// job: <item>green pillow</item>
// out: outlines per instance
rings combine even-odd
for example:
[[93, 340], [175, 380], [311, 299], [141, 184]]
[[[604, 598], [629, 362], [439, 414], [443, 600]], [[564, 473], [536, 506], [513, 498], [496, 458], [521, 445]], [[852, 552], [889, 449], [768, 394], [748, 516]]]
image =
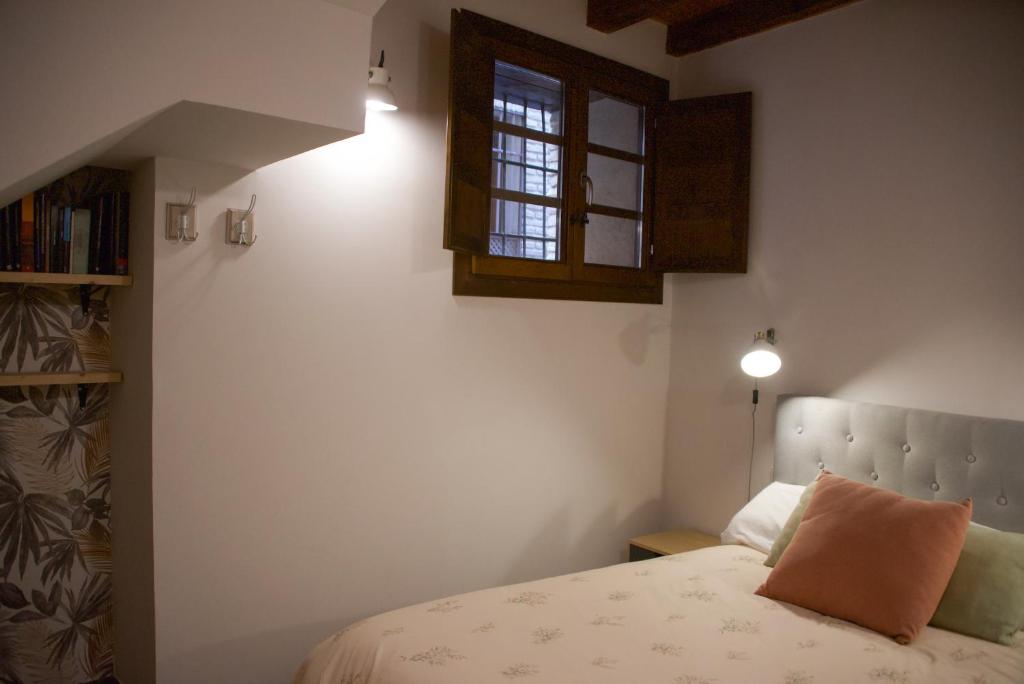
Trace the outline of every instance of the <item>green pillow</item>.
[[930, 625], [996, 642], [1009, 645], [1014, 634], [1024, 628], [1024, 534], [1016, 534], [973, 524], [968, 529], [964, 546], [953, 574]]
[[804, 489], [796, 506], [776, 539], [763, 565], [773, 568], [791, 541], [801, 521], [817, 485], [817, 478]]

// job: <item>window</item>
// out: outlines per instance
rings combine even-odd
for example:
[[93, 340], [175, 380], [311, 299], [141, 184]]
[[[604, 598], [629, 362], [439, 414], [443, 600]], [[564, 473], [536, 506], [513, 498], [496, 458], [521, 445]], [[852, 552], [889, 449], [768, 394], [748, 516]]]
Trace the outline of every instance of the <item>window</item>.
[[660, 303], [664, 271], [745, 272], [749, 178], [750, 96], [745, 94], [669, 102], [666, 80], [464, 10], [452, 12], [452, 24], [445, 247], [454, 251], [453, 294]]

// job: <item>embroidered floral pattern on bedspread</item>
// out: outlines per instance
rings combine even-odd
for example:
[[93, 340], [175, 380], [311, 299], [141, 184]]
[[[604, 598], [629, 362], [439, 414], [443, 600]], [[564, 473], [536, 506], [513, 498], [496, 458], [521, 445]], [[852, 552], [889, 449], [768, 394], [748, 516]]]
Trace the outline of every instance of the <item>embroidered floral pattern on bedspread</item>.
[[417, 653], [407, 659], [410, 661], [420, 663], [425, 663], [432, 666], [444, 666], [449, 662], [455, 660], [465, 660], [466, 657], [446, 646], [436, 646], [424, 651]]
[[539, 674], [540, 670], [537, 666], [524, 663], [518, 663], [505, 668], [501, 673], [506, 677], [512, 679], [531, 676]]
[[1024, 682], [1024, 639], [1018, 648], [992, 644], [929, 627], [914, 644], [903, 646], [849, 623], [753, 595], [768, 572], [754, 552], [732, 547], [716, 547], [672, 557], [608, 567], [589, 572], [445, 598], [369, 618], [321, 645], [294, 684], [353, 682], [371, 684], [485, 684], [506, 681], [625, 683], [652, 681], [667, 684], [730, 684], [738, 682], [773, 684], [1017, 684]]

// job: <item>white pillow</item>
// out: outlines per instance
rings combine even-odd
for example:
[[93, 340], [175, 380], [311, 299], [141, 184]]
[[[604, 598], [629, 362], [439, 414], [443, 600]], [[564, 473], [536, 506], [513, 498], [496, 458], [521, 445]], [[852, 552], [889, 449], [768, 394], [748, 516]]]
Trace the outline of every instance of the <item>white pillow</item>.
[[767, 554], [789, 517], [795, 508], [805, 486], [773, 482], [760, 492], [735, 515], [720, 536], [723, 544], [743, 544]]

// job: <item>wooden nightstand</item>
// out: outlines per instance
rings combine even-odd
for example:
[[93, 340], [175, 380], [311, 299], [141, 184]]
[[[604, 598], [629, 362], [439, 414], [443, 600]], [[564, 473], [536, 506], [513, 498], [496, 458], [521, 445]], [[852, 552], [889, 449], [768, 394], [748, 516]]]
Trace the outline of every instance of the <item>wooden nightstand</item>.
[[720, 538], [690, 530], [676, 530], [635, 537], [628, 542], [628, 558], [629, 562], [645, 560], [662, 556], [680, 553], [697, 549], [720, 545]]

